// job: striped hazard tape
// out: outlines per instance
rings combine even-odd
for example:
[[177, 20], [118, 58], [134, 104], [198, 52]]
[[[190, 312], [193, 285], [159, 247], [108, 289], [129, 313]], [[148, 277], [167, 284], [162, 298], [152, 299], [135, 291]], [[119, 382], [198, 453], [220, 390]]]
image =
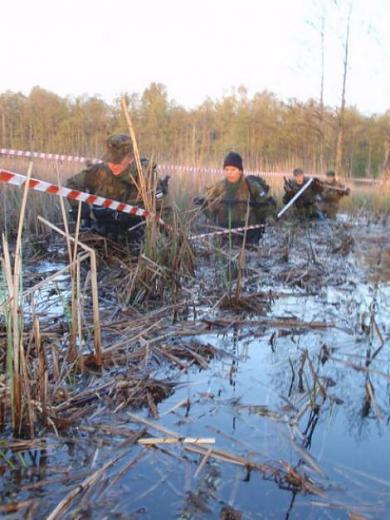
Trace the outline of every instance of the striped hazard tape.
[[[76, 190], [66, 188], [37, 179], [31, 178], [28, 185], [29, 189], [50, 194], [55, 195], [72, 200], [79, 201], [99, 206], [128, 214], [145, 218], [154, 217], [160, 224], [165, 225], [164, 221], [158, 216], [142, 208], [96, 195]], [[10, 171], [4, 169], [0, 169], [0, 182], [19, 187], [24, 186], [27, 180], [26, 176]]]
[[255, 224], [257, 225], [245, 226], [236, 228], [226, 229], [220, 231], [216, 231], [208, 233], [196, 235], [189, 237], [189, 240], [196, 240], [201, 239], [218, 236], [234, 233], [240, 234], [245, 231], [254, 229], [258, 229], [265, 228], [265, 224]]
[[[216, 174], [223, 174], [223, 168], [197, 167], [191, 166], [172, 164], [159, 164], [158, 167], [159, 169], [169, 171], [174, 171], [195, 173]], [[250, 170], [245, 170], [246, 175], [250, 175], [274, 177], [283, 177], [291, 174], [287, 172], [278, 172], [274, 171], [272, 172], [268, 171]]]
[[[35, 158], [39, 159], [82, 164], [86, 163], [90, 163], [94, 164], [102, 162], [102, 159], [53, 153], [39, 152], [35, 152], [27, 150], [20, 150], [5, 148], [0, 148], [0, 155], [24, 158]], [[195, 173], [216, 174], [222, 174], [223, 169], [219, 168], [201, 167], [172, 164], [159, 164], [158, 169], [162, 171], [170, 172], [174, 171]], [[248, 170], [245, 170], [246, 175], [253, 175], [269, 177], [282, 177], [289, 176], [292, 172]], [[380, 183], [381, 179], [361, 178], [352, 178], [354, 179], [349, 179], [357, 182], [376, 183]], [[316, 175], [319, 177], [326, 177], [323, 175]]]
[[96, 163], [101, 162], [101, 159], [93, 158], [90, 159], [85, 157], [69, 155], [59, 154], [40, 152], [36, 152], [24, 150], [19, 150], [4, 148], [0, 148], [0, 155], [5, 155], [13, 157], [30, 158], [35, 158], [47, 160], [52, 160], [64, 162], [86, 163], [87, 162]]
[[[45, 160], [50, 160], [63, 162], [84, 164], [85, 163], [90, 163], [94, 164], [102, 162], [102, 159], [60, 154], [41, 152], [36, 152], [25, 150], [20, 150], [5, 148], [0, 148], [0, 155], [23, 158], [35, 158]], [[195, 173], [216, 174], [222, 174], [223, 169], [219, 168], [200, 167], [172, 164], [158, 164], [158, 170], [170, 172], [174, 171]], [[246, 175], [279, 176], [285, 176], [289, 173], [283, 172], [266, 172], [254, 170], [246, 171]]]

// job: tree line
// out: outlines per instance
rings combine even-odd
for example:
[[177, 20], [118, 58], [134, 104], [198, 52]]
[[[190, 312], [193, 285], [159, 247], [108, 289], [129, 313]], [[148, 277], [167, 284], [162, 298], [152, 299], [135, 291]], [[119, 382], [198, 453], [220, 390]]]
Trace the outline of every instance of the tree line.
[[[187, 109], [170, 100], [165, 85], [153, 83], [142, 92], [128, 95], [129, 110], [136, 131], [139, 147], [143, 155], [153, 156], [156, 161], [197, 165], [219, 166], [226, 151], [235, 150], [241, 153], [247, 167], [265, 170], [288, 170], [299, 165], [309, 171], [319, 173], [334, 168], [337, 136], [339, 120], [337, 110], [312, 99], [303, 102], [293, 99], [282, 101], [271, 92], [265, 91], [249, 97], [245, 86], [218, 100], [206, 99], [199, 107]], [[40, 87], [34, 87], [28, 96], [18, 92], [6, 91], [0, 95], [0, 147], [92, 156], [101, 156], [107, 135], [116, 132], [126, 132], [125, 120], [121, 112], [119, 98], [110, 105], [97, 96], [63, 97]], [[390, 127], [390, 109], [385, 114], [366, 116], [354, 107], [346, 107], [343, 117], [344, 133], [341, 168], [344, 175], [355, 177], [379, 177], [384, 170], [389, 159]]]

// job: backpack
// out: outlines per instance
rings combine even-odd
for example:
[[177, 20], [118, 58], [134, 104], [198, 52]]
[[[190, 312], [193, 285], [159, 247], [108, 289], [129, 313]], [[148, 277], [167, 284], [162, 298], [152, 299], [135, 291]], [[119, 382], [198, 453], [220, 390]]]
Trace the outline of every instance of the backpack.
[[269, 190], [269, 186], [263, 178], [259, 176], [251, 174], [245, 177], [251, 197], [252, 200], [253, 198], [253, 192], [251, 186], [255, 186], [258, 188], [260, 196], [265, 196], [268, 194]]
[[[264, 179], [259, 176], [253, 175], [249, 175], [245, 178], [250, 195], [251, 206], [253, 206], [253, 210], [256, 215], [258, 222], [265, 222], [266, 218], [271, 216], [276, 217], [276, 202], [274, 198], [267, 195], [269, 191], [269, 186]], [[256, 186], [257, 190], [257, 193], [252, 192]], [[260, 201], [258, 196], [258, 195], [260, 196]]]

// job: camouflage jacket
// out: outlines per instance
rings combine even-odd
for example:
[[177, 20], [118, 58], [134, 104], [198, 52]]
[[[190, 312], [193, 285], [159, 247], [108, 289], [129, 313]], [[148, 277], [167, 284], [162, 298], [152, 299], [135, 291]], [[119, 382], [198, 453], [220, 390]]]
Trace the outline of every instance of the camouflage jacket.
[[[320, 194], [323, 190], [321, 182], [316, 177], [311, 184], [299, 197], [294, 203], [294, 207], [297, 213], [304, 217], [312, 218], [318, 216], [318, 209], [317, 205], [319, 192]], [[290, 179], [285, 179], [284, 189], [285, 193], [283, 197], [283, 203], [287, 204], [309, 180], [309, 178], [305, 176], [302, 184], [297, 183], [294, 178]]]
[[[249, 203], [249, 214], [248, 225], [264, 223], [267, 218], [276, 214], [276, 205], [274, 201], [271, 197], [267, 197], [267, 190], [262, 189], [262, 184], [250, 181], [244, 175], [237, 183], [231, 184], [225, 178], [206, 190], [205, 197], [204, 211], [206, 215], [218, 225], [224, 227], [236, 227], [245, 225], [248, 205]], [[266, 185], [261, 179], [258, 180], [261, 181]]]
[[349, 194], [350, 190], [334, 179], [333, 181], [329, 182], [323, 182], [323, 190], [320, 195], [318, 204], [319, 208], [324, 215], [330, 218], [336, 218], [337, 212], [338, 212], [339, 202], [341, 198]]
[[[309, 206], [316, 203], [317, 195], [323, 190], [321, 182], [315, 177], [311, 184], [300, 196], [296, 201], [295, 204], [298, 208], [299, 207]], [[294, 178], [290, 179], [285, 179], [284, 189], [285, 193], [283, 199], [283, 203], [287, 204], [310, 179], [308, 177], [304, 177], [304, 180], [302, 184], [298, 184]]]
[[338, 203], [342, 197], [349, 195], [350, 191], [349, 189], [339, 182], [335, 180], [331, 181], [325, 181], [321, 184], [323, 185], [323, 190], [320, 197], [322, 202], [329, 203]]
[[87, 192], [123, 202], [134, 202], [138, 196], [138, 191], [136, 186], [138, 175], [135, 162], [132, 163], [118, 175], [114, 175], [106, 162], [99, 163], [87, 166], [84, 170], [69, 179], [65, 185], [69, 188]]

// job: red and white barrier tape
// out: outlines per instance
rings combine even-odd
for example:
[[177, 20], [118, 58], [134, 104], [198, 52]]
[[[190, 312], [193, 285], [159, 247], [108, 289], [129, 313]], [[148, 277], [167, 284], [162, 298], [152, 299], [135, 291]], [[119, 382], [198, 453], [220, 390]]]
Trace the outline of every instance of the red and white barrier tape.
[[[218, 174], [223, 174], [223, 168], [195, 167], [182, 165], [166, 164], [162, 164], [157, 167], [164, 171], [184, 171], [192, 173]], [[270, 172], [254, 170], [245, 170], [245, 175], [253, 175], [267, 177], [283, 177], [291, 175], [287, 172]]]
[[89, 159], [85, 157], [58, 154], [41, 152], [37, 152], [22, 150], [9, 149], [5, 148], [0, 148], [0, 155], [7, 155], [12, 157], [33, 158], [66, 162], [86, 163], [88, 161], [92, 163], [96, 163], [101, 162], [101, 159], [97, 159], [95, 158]]
[[[4, 148], [0, 148], [0, 155], [7, 155], [11, 157], [33, 158], [58, 161], [62, 162], [79, 163], [83, 164], [88, 162], [94, 164], [102, 162], [102, 159], [94, 158], [90, 158], [79, 156], [41, 152], [37, 152]], [[198, 167], [173, 164], [159, 164], [158, 169], [168, 172], [175, 171], [184, 171], [192, 173], [221, 174], [224, 170], [220, 168]], [[272, 172], [253, 170], [245, 170], [246, 175], [258, 175], [268, 177], [283, 177], [290, 176], [292, 172], [280, 172], [276, 171]], [[381, 179], [361, 178], [352, 178], [345, 181], [350, 180], [358, 182], [375, 183], [381, 183]], [[324, 177], [324, 175], [317, 175], [317, 177]]]
[[[164, 221], [156, 215], [144, 209], [121, 202], [84, 192], [63, 187], [40, 180], [32, 178], [30, 178], [28, 188], [34, 190], [58, 196], [72, 200], [79, 201], [99, 206], [128, 214], [145, 218], [154, 217], [160, 224], [165, 225]], [[8, 170], [0, 169], [0, 182], [20, 187], [24, 186], [27, 180], [26, 176]]]
[[[11, 157], [28, 158], [35, 158], [45, 160], [50, 160], [64, 162], [79, 163], [83, 164], [88, 162], [94, 164], [102, 162], [102, 159], [68, 155], [40, 152], [36, 152], [25, 150], [19, 150], [4, 148], [0, 148], [0, 155], [7, 155]], [[191, 173], [222, 174], [223, 169], [221, 168], [198, 167], [173, 164], [159, 164], [158, 169], [165, 171], [186, 171]], [[253, 175], [272, 176], [285, 176], [290, 174], [284, 172], [263, 172], [254, 170], [244, 172], [248, 175], [253, 174]]]
[[240, 233], [246, 230], [265, 228], [265, 224], [255, 224], [257, 225], [245, 226], [237, 228], [226, 229], [219, 231], [212, 232], [203, 234], [195, 235], [189, 237], [189, 240], [196, 240], [210, 237], [223, 235], [233, 233]]

